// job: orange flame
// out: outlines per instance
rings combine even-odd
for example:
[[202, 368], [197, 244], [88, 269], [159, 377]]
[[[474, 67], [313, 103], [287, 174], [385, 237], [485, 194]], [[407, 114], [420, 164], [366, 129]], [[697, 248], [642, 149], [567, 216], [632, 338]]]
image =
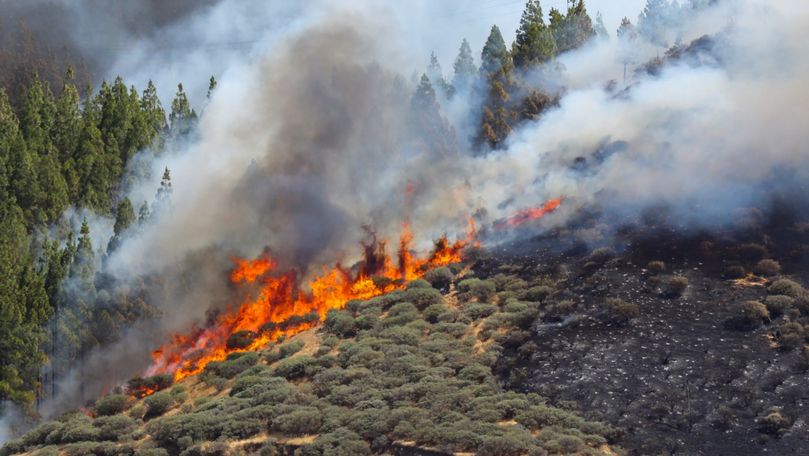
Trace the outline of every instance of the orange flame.
[[[234, 266], [229, 279], [235, 284], [252, 284], [260, 286], [257, 296], [246, 299], [236, 311], [221, 314], [209, 327], [195, 330], [188, 334], [175, 334], [171, 341], [152, 352], [153, 362], [145, 374], [150, 376], [172, 372], [175, 381], [200, 373], [208, 363], [224, 360], [230, 353], [256, 350], [284, 335], [290, 336], [315, 326], [318, 319], [305, 317], [316, 314], [322, 320], [331, 309], [341, 309], [349, 300], [370, 298], [405, 286], [406, 282], [423, 276], [427, 269], [462, 261], [462, 250], [472, 242], [477, 242], [473, 221], [467, 239], [450, 243], [445, 235], [435, 242], [434, 249], [428, 257], [421, 259], [415, 257], [410, 247], [413, 237], [408, 224], [404, 224], [400, 238], [397, 265], [385, 252], [385, 241], [378, 241], [372, 232], [372, 242], [363, 245], [364, 260], [355, 274], [339, 265], [325, 270], [308, 284], [309, 292], [304, 291], [294, 271], [279, 272], [277, 262], [272, 259], [267, 251], [255, 260], [233, 258]], [[230, 340], [237, 332], [246, 338], [246, 343], [230, 344]], [[138, 396], [149, 395], [150, 391], [138, 391]]]
[[495, 229], [500, 229], [515, 228], [523, 225], [531, 221], [537, 220], [554, 211], [561, 205], [564, 198], [560, 197], [546, 201], [542, 206], [540, 206], [521, 210], [505, 220], [495, 224]]

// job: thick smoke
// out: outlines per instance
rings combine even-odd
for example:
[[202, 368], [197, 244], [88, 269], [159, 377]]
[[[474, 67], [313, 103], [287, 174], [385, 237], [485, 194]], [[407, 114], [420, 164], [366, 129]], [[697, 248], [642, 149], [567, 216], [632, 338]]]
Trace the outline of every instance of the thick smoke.
[[[565, 89], [559, 106], [513, 133], [504, 149], [477, 158], [466, 148], [430, 149], [429, 137], [412, 120], [410, 97], [415, 89], [409, 79], [414, 53], [426, 61], [429, 49], [412, 45], [414, 31], [400, 25], [409, 17], [403, 8], [373, 2], [364, 5], [318, 4], [316, 12], [290, 11], [274, 28], [259, 33], [250, 55], [221, 72], [220, 84], [201, 116], [197, 139], [152, 160], [155, 179], [169, 166], [174, 186], [170, 207], [126, 241], [106, 262], [107, 272], [122, 281], [157, 275], [150, 298], [165, 313], [157, 325], [133, 328], [120, 343], [92, 355], [50, 409], [56, 411], [141, 372], [148, 362], [148, 354], [168, 333], [204, 323], [209, 311], [235, 301], [226, 279], [229, 255], [254, 256], [267, 246], [285, 265], [313, 275], [321, 265], [354, 260], [363, 225], [373, 225], [385, 238], [394, 239], [402, 222], [409, 219], [420, 240], [427, 241], [443, 232], [462, 233], [467, 215], [484, 208], [492, 221], [558, 196], [566, 197], [561, 209], [542, 221], [542, 228], [562, 223], [579, 209], [596, 207], [619, 218], [636, 216], [649, 206], [666, 205], [683, 218], [683, 223], [696, 228], [724, 224], [738, 207], [766, 205], [773, 182], [789, 187], [802, 181], [808, 96], [803, 84], [809, 74], [805, 37], [809, 7], [798, 1], [773, 2], [746, 0], [682, 13], [672, 36], [684, 46], [706, 33], [712, 36], [705, 44], [668, 59], [662, 46], [644, 42], [600, 41], [558, 59], [563, 71], [553, 80], [528, 79]], [[181, 24], [198, 31], [210, 25], [216, 34], [225, 31], [226, 6], [247, 16], [259, 7], [227, 2], [214, 4]], [[153, 199], [156, 180], [136, 185], [129, 194], [134, 204]], [[155, 79], [167, 77], [158, 67], [167, 54], [158, 53], [149, 69]], [[480, 24], [477, 38], [468, 35], [474, 48], [480, 49], [490, 24]], [[202, 47], [180, 61], [192, 64], [211, 57]], [[668, 60], [656, 71], [645, 71], [641, 65], [658, 57]], [[90, 385], [85, 381], [103, 370], [115, 375]], [[151, 49], [146, 43], [132, 52], [136, 63]], [[473, 106], [479, 102], [472, 93], [464, 103]], [[455, 44], [465, 35], [446, 37]]]

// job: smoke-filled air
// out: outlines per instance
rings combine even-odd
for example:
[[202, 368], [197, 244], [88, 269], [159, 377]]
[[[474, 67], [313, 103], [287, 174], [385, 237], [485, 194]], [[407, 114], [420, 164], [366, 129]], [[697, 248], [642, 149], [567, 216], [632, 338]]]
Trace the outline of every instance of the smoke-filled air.
[[809, 449], [804, 392], [809, 361], [809, 293], [805, 288], [809, 249], [809, 205], [805, 200], [809, 136], [809, 4], [796, 0], [565, 0], [244, 2], [235, 0], [114, 2], [0, 0], [0, 317], [0, 455], [483, 455], [801, 454]]

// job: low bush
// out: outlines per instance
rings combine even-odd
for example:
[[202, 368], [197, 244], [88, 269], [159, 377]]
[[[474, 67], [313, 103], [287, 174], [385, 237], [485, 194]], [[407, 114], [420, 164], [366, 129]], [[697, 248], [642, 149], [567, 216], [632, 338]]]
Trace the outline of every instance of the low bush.
[[614, 253], [613, 250], [607, 247], [604, 247], [593, 250], [589, 256], [589, 261], [600, 265], [601, 264], [605, 263], [614, 257]]
[[801, 285], [796, 282], [789, 279], [778, 279], [771, 284], [768, 288], [768, 293], [775, 295], [785, 295], [794, 298], [798, 298], [805, 294], [805, 291]]
[[657, 260], [651, 261], [647, 264], [646, 269], [652, 274], [659, 274], [665, 272], [666, 268], [666, 264], [662, 261]]
[[160, 416], [170, 409], [173, 403], [173, 398], [168, 393], [162, 392], [158, 392], [145, 398], [144, 403], [146, 409], [145, 418], [148, 419]]
[[772, 435], [780, 435], [786, 432], [791, 426], [790, 420], [779, 410], [775, 409], [771, 409], [767, 414], [758, 419], [759, 432]]
[[792, 307], [795, 302], [795, 299], [786, 295], [772, 295], [765, 298], [764, 303], [770, 315], [774, 318], [784, 314]]
[[458, 285], [460, 291], [465, 293], [469, 296], [475, 298], [479, 301], [484, 302], [490, 301], [496, 291], [496, 284], [491, 280], [483, 280], [476, 278], [462, 280]]
[[413, 288], [407, 290], [403, 293], [401, 298], [398, 302], [411, 302], [419, 310], [423, 310], [432, 305], [440, 303], [443, 301], [443, 297], [439, 291], [433, 288]]
[[680, 297], [685, 291], [688, 286], [688, 279], [683, 276], [676, 275], [671, 277], [666, 280], [665, 285], [665, 294], [670, 297]]
[[764, 304], [758, 301], [745, 301], [734, 306], [734, 314], [725, 321], [725, 327], [729, 329], [742, 330], [742, 331], [751, 330], [756, 328], [766, 321], [769, 321], [770, 317], [769, 312]]
[[763, 259], [758, 262], [753, 269], [753, 272], [759, 275], [766, 276], [773, 276], [778, 274], [781, 272], [781, 268], [780, 264], [776, 261], [771, 259]]
[[606, 311], [606, 317], [608, 322], [621, 326], [625, 326], [633, 319], [638, 317], [640, 313], [639, 306], [633, 303], [629, 303], [619, 298], [608, 298], [605, 302], [604, 307]]
[[543, 285], [538, 285], [540, 286], [535, 286], [521, 292], [518, 295], [520, 299], [528, 301], [541, 302], [545, 300], [549, 296], [554, 292], [553, 288]]
[[127, 396], [119, 394], [111, 394], [113, 395], [108, 395], [96, 401], [95, 408], [97, 415], [102, 416], [116, 415], [125, 411], [131, 407], [132, 403], [131, 399]]
[[425, 273], [424, 278], [427, 281], [435, 288], [441, 290], [448, 289], [453, 279], [453, 275], [450, 269], [446, 267], [442, 267], [438, 268], [432, 269]]
[[327, 331], [344, 338], [350, 337], [354, 335], [356, 331], [354, 317], [349, 312], [340, 310], [332, 310], [327, 313], [324, 326]]
[[136, 422], [132, 418], [122, 415], [117, 415], [113, 416], [106, 416], [97, 418], [92, 424], [98, 429], [98, 437], [100, 440], [121, 441], [129, 440], [130, 436], [137, 426]]
[[217, 362], [211, 362], [206, 365], [204, 371], [215, 376], [229, 379], [234, 377], [240, 373], [255, 365], [259, 359], [259, 354], [256, 352], [238, 352], [236, 353], [231, 353], [225, 361]]
[[782, 349], [787, 350], [791, 350], [802, 346], [806, 340], [807, 332], [805, 327], [799, 323], [795, 322], [787, 322], [779, 327], [777, 333], [779, 343]]
[[725, 270], [723, 274], [725, 278], [730, 279], [738, 279], [742, 278], [746, 276], [746, 272], [743, 266], [739, 265], [729, 265]]
[[272, 419], [270, 429], [275, 432], [279, 432], [286, 435], [297, 436], [309, 434], [317, 434], [322, 426], [323, 418], [320, 410], [314, 407], [298, 407], [288, 413], [280, 415]]
[[310, 356], [297, 356], [295, 357], [286, 359], [279, 362], [275, 367], [273, 371], [274, 375], [288, 379], [296, 379], [312, 375], [317, 372], [318, 360]]
[[483, 303], [468, 303], [463, 308], [463, 313], [472, 319], [473, 321], [490, 316], [497, 311], [497, 307], [491, 304]]

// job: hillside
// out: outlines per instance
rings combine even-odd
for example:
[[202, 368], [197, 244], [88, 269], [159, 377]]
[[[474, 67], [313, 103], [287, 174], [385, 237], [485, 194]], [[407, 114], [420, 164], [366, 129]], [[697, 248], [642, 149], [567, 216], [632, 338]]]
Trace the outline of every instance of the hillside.
[[480, 280], [459, 265], [430, 271], [427, 276], [432, 283], [421, 280], [409, 283], [407, 289], [364, 301], [351, 301], [343, 311], [331, 311], [321, 328], [309, 330], [257, 352], [234, 353], [224, 362], [210, 363], [201, 375], [188, 378], [140, 400], [116, 393], [100, 399], [95, 406], [42, 425], [4, 447], [3, 454], [127, 455], [302, 454], [356, 455], [363, 454], [432, 455], [455, 454], [506, 455], [575, 454], [615, 454], [609, 446], [621, 433], [608, 425], [583, 419], [574, 412], [551, 406], [539, 395], [505, 391], [491, 371], [503, 349], [530, 329], [550, 288], [546, 278], [538, 277], [531, 283], [501, 275], [494, 280]]

